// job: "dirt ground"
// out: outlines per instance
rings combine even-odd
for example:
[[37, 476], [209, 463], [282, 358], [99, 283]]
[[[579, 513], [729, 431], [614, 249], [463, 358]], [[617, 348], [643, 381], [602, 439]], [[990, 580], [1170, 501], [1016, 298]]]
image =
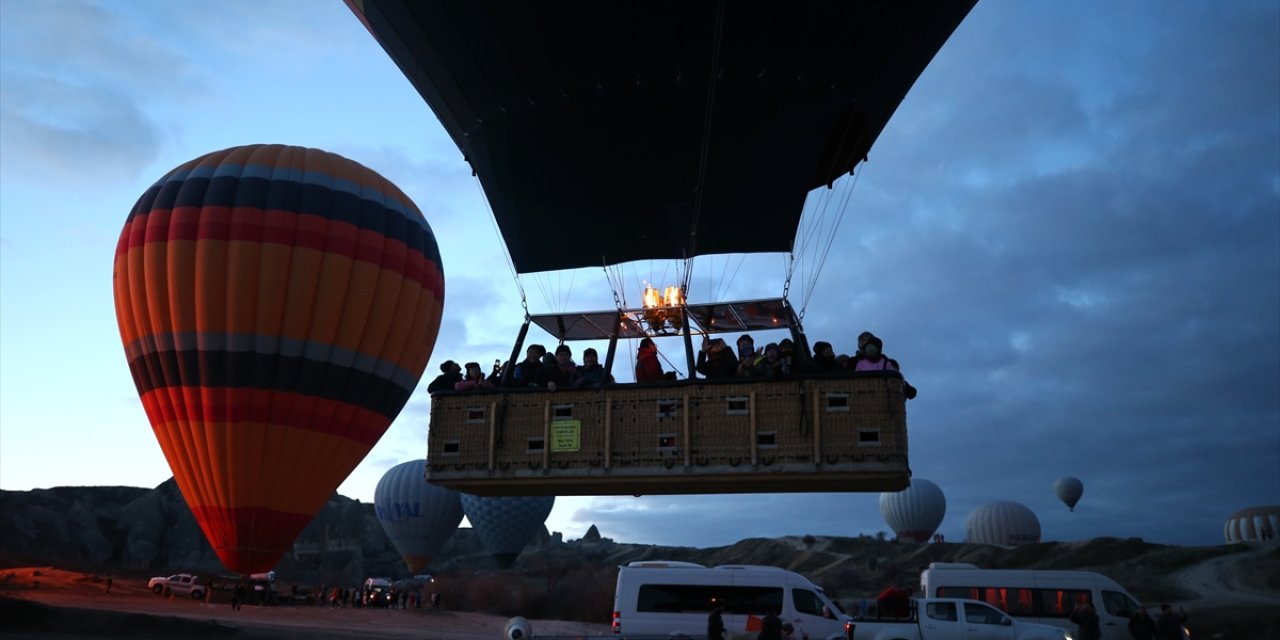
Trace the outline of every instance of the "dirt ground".
[[[226, 601], [210, 603], [185, 598], [157, 596], [147, 589], [145, 578], [116, 577], [108, 594], [104, 576], [46, 567], [0, 568], [0, 638], [43, 640], [105, 640], [111, 638], [137, 640], [233, 638], [239, 640], [298, 640], [318, 638], [337, 640], [401, 639], [434, 640], [501, 640], [508, 618], [477, 613], [428, 609], [333, 609], [321, 606], [246, 606], [234, 611]], [[1173, 605], [1185, 607], [1194, 638], [1218, 640], [1280, 638], [1280, 594], [1270, 580], [1253, 579], [1280, 574], [1280, 558], [1272, 549], [1260, 548], [1216, 558], [1169, 576], [1193, 596]], [[535, 636], [609, 636], [609, 625], [562, 621], [531, 620]]]
[[[45, 567], [4, 569], [0, 596], [0, 637], [38, 640], [65, 639], [91, 640], [114, 638], [136, 640], [230, 638], [252, 640], [297, 640], [319, 638], [338, 640], [377, 639], [460, 640], [500, 640], [508, 619], [484, 614], [423, 608], [405, 610], [333, 608], [318, 606], [244, 606], [236, 611], [227, 603], [208, 603], [183, 597], [157, 596], [146, 588], [145, 580], [116, 578], [108, 594], [104, 577]], [[610, 634], [608, 625], [561, 621], [530, 620], [535, 635], [577, 636]]]

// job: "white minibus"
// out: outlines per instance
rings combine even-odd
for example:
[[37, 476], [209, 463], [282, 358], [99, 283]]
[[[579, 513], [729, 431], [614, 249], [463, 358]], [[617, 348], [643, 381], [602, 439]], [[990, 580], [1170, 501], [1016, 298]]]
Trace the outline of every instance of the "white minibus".
[[1077, 602], [1093, 603], [1099, 617], [1103, 640], [1129, 640], [1128, 619], [1141, 605], [1133, 596], [1111, 578], [1094, 572], [1062, 570], [1002, 570], [982, 569], [972, 564], [933, 562], [921, 575], [921, 587], [925, 597], [965, 598], [984, 601], [1003, 610], [1015, 618], [1070, 629], [1075, 628], [1068, 619]]
[[722, 618], [729, 637], [754, 637], [766, 610], [774, 610], [784, 622], [790, 622], [797, 627], [797, 633], [812, 640], [830, 640], [844, 637], [847, 616], [820, 588], [802, 576], [778, 567], [753, 565], [725, 565], [713, 567], [679, 561], [636, 561], [619, 568], [612, 622], [613, 633], [621, 635], [668, 635], [705, 636], [708, 616], [716, 606], [723, 607]]

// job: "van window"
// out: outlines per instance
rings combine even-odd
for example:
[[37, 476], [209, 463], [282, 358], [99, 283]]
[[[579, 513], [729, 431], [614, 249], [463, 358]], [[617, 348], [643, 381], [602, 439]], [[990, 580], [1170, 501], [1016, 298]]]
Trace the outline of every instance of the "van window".
[[637, 612], [710, 612], [715, 605], [723, 605], [726, 613], [759, 614], [767, 609], [782, 610], [783, 590], [779, 587], [752, 587], [720, 585], [677, 585], [645, 584], [640, 586], [636, 608]]
[[1126, 594], [1114, 591], [1102, 590], [1102, 597], [1105, 609], [1108, 614], [1121, 617], [1129, 617], [1138, 609], [1140, 605]]
[[1052, 617], [1068, 618], [1077, 603], [1092, 602], [1091, 592], [1087, 590], [1059, 589], [1036, 589], [1037, 597], [1037, 617], [1047, 618]]
[[823, 610], [824, 604], [820, 597], [813, 591], [806, 589], [792, 589], [795, 612], [817, 616], [823, 616]]
[[934, 602], [927, 604], [926, 610], [926, 614], [928, 618], [936, 620], [949, 621], [957, 621], [957, 615], [955, 603], [949, 602]]

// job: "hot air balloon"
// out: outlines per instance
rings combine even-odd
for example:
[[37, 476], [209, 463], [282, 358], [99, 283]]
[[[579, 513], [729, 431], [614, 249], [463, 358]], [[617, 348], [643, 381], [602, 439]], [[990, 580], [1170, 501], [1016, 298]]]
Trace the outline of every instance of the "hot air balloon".
[[278, 145], [250, 145], [210, 153], [172, 169], [144, 193], [128, 216], [115, 253], [114, 288], [117, 318], [131, 372], [151, 425], [184, 497], [218, 557], [228, 569], [245, 574], [269, 571], [319, 509], [383, 434], [411, 395], [429, 358], [438, 331], [444, 299], [443, 271], [434, 235], [419, 210], [397, 187], [363, 165], [321, 150]]
[[946, 499], [940, 488], [933, 482], [920, 478], [912, 478], [910, 487], [902, 491], [881, 493], [879, 503], [880, 511], [886, 522], [895, 533], [899, 539], [907, 539], [922, 543], [927, 542], [937, 529], [944, 517], [946, 510]]
[[[974, 0], [944, 0], [923, 5], [819, 0], [761, 9], [746, 3], [612, 3], [380, 0], [348, 0], [347, 4], [431, 107], [473, 170], [485, 193], [517, 276], [588, 267], [620, 270], [623, 262], [677, 260], [686, 265], [681, 281], [644, 288], [639, 309], [614, 285], [615, 310], [526, 315], [503, 378], [509, 387], [531, 322], [559, 341], [606, 340], [605, 375], [613, 374], [617, 342], [669, 336], [682, 339], [686, 370], [695, 377], [694, 335], [785, 330], [801, 358], [810, 352], [797, 312], [788, 299], [790, 273], [779, 298], [687, 302], [694, 258], [725, 254], [801, 253], [808, 237], [835, 237], [800, 224], [841, 210], [831, 187], [861, 164], [911, 86], [974, 5]], [[909, 484], [904, 380], [896, 371], [793, 384], [702, 385], [696, 380], [665, 393], [616, 385], [595, 393], [559, 390], [553, 407], [528, 393], [433, 397], [427, 472], [432, 481], [470, 494], [494, 496], [901, 490]]]
[[996, 501], [983, 504], [974, 509], [966, 519], [966, 542], [973, 544], [988, 544], [1006, 546], [1014, 546], [1040, 542], [1041, 530], [1039, 520], [1031, 510], [1020, 503], [1009, 501]]
[[1054, 485], [1054, 489], [1057, 496], [1062, 502], [1068, 506], [1070, 511], [1074, 512], [1074, 507], [1083, 495], [1083, 484], [1078, 478], [1067, 476], [1057, 480]]
[[461, 499], [463, 510], [486, 548], [493, 556], [501, 568], [509, 567], [543, 524], [553, 508], [555, 498], [551, 496], [537, 497], [481, 497], [463, 493]]
[[398, 464], [386, 472], [376, 487], [374, 501], [376, 515], [388, 537], [400, 552], [412, 574], [420, 574], [453, 534], [463, 517], [463, 513], [459, 493], [427, 482], [424, 477], [426, 460], [418, 460]]
[[1280, 505], [1269, 505], [1252, 507], [1239, 510], [1230, 516], [1224, 525], [1224, 537], [1227, 544], [1250, 541], [1271, 541], [1280, 540]]

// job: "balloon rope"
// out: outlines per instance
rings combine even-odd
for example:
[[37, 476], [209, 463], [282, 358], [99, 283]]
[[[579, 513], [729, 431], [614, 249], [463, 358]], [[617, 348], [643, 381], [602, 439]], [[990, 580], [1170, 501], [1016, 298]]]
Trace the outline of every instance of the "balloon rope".
[[526, 293], [520, 275], [515, 269], [513, 259], [507, 246], [502, 236], [490, 203], [484, 192], [478, 177], [473, 173], [473, 181], [487, 210], [489, 214], [490, 221], [509, 270], [519, 293], [522, 307], [527, 318], [529, 314]]

